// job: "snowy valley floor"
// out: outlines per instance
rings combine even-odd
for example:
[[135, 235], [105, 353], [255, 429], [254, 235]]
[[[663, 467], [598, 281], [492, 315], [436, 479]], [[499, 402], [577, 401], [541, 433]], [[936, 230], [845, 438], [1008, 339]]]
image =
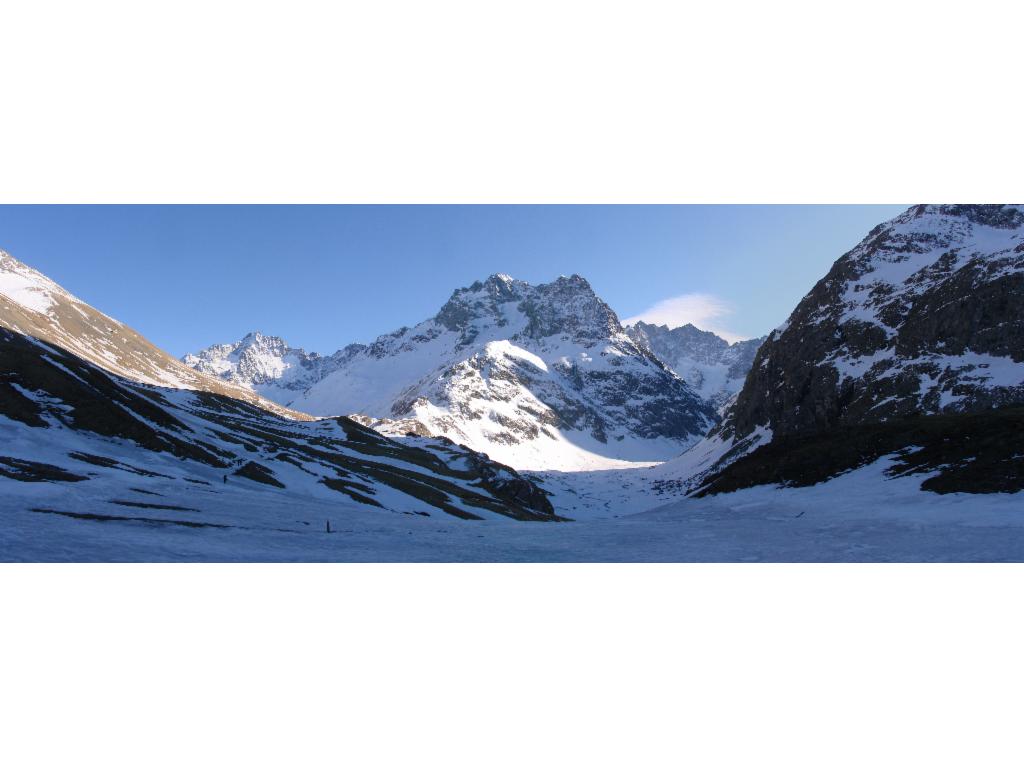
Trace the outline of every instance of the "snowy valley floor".
[[[2, 525], [0, 561], [229, 561], [642, 562], [1020, 561], [1024, 560], [1024, 494], [938, 495], [918, 490], [923, 476], [886, 479], [884, 460], [818, 486], [798, 489], [758, 488], [705, 499], [679, 499], [657, 507], [659, 500], [644, 493], [643, 470], [582, 475], [575, 490], [563, 476], [555, 500], [575, 495], [572, 523], [526, 523], [509, 520], [460, 521], [445, 515], [406, 515], [314, 498], [302, 504], [261, 488], [200, 488], [186, 500], [163, 500], [159, 478], [141, 478], [136, 490], [116, 497], [136, 503], [186, 507], [190, 510], [120, 505], [65, 484], [0, 482]], [[324, 531], [330, 519], [333, 533]]]

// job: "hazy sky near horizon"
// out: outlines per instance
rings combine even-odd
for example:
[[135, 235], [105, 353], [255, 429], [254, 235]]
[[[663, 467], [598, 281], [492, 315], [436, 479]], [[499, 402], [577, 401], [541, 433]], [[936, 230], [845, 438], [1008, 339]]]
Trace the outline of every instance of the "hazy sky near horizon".
[[290, 344], [325, 354], [433, 316], [455, 289], [500, 271], [532, 283], [548, 282], [561, 274], [581, 274], [624, 320], [640, 318], [676, 326], [689, 321], [733, 339], [760, 336], [780, 324], [834, 260], [858, 243], [873, 226], [900, 213], [907, 205], [818, 205], [600, 206], [470, 205], [352, 206], [0, 205], [0, 247], [177, 356], [215, 343], [235, 341], [252, 329], [284, 337]]

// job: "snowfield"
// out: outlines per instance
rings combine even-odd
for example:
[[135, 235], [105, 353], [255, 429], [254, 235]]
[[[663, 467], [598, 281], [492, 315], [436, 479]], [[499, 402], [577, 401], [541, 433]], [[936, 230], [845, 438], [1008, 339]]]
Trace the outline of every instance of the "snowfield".
[[[1024, 494], [935, 494], [919, 491], [921, 476], [888, 479], [884, 472], [890, 462], [884, 460], [818, 486], [791, 489], [763, 487], [702, 499], [676, 499], [659, 505], [655, 494], [637, 500], [636, 487], [648, 487], [641, 470], [593, 474], [577, 488], [576, 522], [525, 523], [497, 518], [467, 522], [442, 514], [408, 515], [327, 499], [310, 498], [299, 507], [279, 495], [243, 481], [226, 488], [217, 476], [185, 498], [158, 496], [171, 490], [169, 480], [140, 477], [129, 499], [188, 505], [197, 512], [130, 508], [100, 501], [80, 483], [72, 491], [60, 484], [21, 483], [0, 479], [4, 533], [0, 541], [0, 559], [7, 561], [107, 561], [584, 562], [665, 562], [1024, 561]], [[100, 489], [125, 497], [123, 487]], [[615, 502], [628, 496], [634, 509]], [[555, 498], [570, 492], [564, 486]], [[653, 508], [635, 511], [648, 502]]]

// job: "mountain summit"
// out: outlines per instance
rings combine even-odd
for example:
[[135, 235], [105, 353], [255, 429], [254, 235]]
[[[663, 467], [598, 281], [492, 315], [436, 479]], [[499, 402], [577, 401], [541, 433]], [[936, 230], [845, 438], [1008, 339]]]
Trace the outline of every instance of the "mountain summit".
[[264, 335], [257, 331], [248, 334], [235, 343], [213, 345], [197, 353], [185, 355], [182, 359], [183, 363], [201, 372], [249, 389], [270, 400], [283, 404], [290, 402], [335, 369], [347, 357], [362, 346], [354, 345], [327, 357], [289, 346], [281, 337]]
[[766, 337], [730, 343], [712, 332], [699, 329], [690, 323], [673, 329], [640, 321], [626, 328], [627, 334], [639, 344], [645, 346], [701, 395], [719, 407], [723, 406], [742, 386], [758, 349]]
[[585, 279], [578, 275], [562, 276], [551, 283], [534, 286], [502, 274], [495, 274], [485, 280], [457, 290], [433, 320], [448, 330], [464, 334], [462, 345], [472, 344], [481, 329], [492, 323], [499, 328], [507, 327], [510, 321], [505, 308], [509, 304], [515, 304], [527, 321], [516, 333], [523, 338], [537, 339], [559, 335], [581, 344], [597, 343], [623, 331], [613, 310], [598, 297]]

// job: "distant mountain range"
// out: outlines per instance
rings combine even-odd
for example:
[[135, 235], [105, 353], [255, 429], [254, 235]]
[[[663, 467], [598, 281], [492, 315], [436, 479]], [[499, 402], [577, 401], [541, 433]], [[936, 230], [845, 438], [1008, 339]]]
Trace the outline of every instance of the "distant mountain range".
[[294, 408], [318, 414], [359, 414], [386, 433], [415, 431], [421, 434], [442, 435], [519, 468], [569, 470], [618, 466], [631, 461], [661, 461], [677, 454], [702, 436], [716, 420], [716, 408], [738, 388], [758, 341], [734, 345], [691, 326], [671, 331], [643, 325], [624, 329], [613, 311], [581, 276], [562, 277], [552, 283], [533, 286], [505, 275], [497, 275], [456, 291], [436, 316], [412, 328], [403, 328], [368, 345], [351, 344], [328, 358], [292, 348], [281, 339], [252, 333], [236, 344], [216, 345], [182, 359], [186, 364]]
[[650, 324], [640, 321], [626, 328], [627, 334], [637, 343], [648, 349], [694, 389], [699, 394], [717, 407], [721, 407], [741, 388], [753, 362], [754, 356], [766, 337], [730, 343], [712, 332], [699, 329], [690, 324], [675, 328]]
[[281, 337], [263, 335], [258, 332], [251, 332], [238, 342], [213, 345], [194, 354], [184, 355], [182, 362], [195, 370], [247, 389], [282, 405], [289, 405], [320, 380], [340, 367], [347, 358], [365, 347], [356, 344], [327, 357], [289, 346]]

